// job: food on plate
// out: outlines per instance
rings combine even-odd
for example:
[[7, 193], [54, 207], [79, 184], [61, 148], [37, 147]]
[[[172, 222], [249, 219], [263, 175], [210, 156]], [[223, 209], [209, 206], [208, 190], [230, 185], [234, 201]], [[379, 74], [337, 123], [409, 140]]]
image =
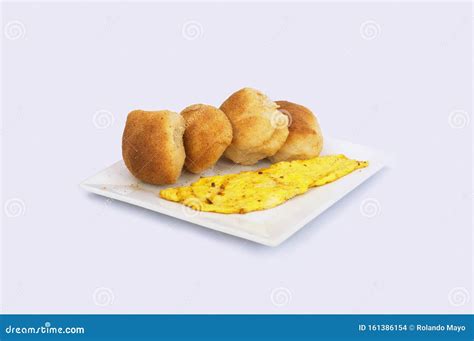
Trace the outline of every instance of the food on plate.
[[185, 158], [185, 152], [183, 144], [183, 136], [185, 128], [185, 121], [182, 116], [174, 112], [166, 110], [158, 111], [152, 111], [134, 110], [128, 114], [125, 128], [122, 139], [122, 154], [125, 164], [131, 173], [137, 178], [145, 182], [158, 185], [165, 184], [172, 184], [176, 182], [181, 173]]
[[297, 195], [303, 194], [312, 187], [320, 186], [334, 181], [358, 169], [368, 167], [368, 162], [349, 159], [343, 155], [331, 155], [306, 160], [284, 161], [256, 171], [246, 171], [236, 174], [220, 175], [201, 178], [189, 186], [165, 189], [160, 191], [160, 197], [167, 200], [180, 203], [199, 211], [223, 213], [229, 214], [234, 213], [245, 213], [272, 208], [279, 205]]
[[213, 166], [218, 160], [232, 141], [232, 127], [227, 117], [221, 110], [209, 105], [200, 104], [196, 104], [187, 107], [181, 113], [185, 121], [184, 144], [186, 156], [185, 163], [185, 167], [188, 171], [198, 174]]
[[319, 155], [323, 146], [323, 139], [320, 127], [316, 118], [308, 108], [298, 104], [286, 101], [276, 101], [280, 111], [289, 117], [289, 134], [285, 142], [278, 152], [269, 158], [273, 162], [301, 160], [313, 158]]
[[223, 155], [229, 159], [236, 163], [244, 165], [251, 165], [256, 163], [260, 160], [273, 155], [282, 147], [288, 135], [288, 118], [278, 110], [278, 105], [261, 92], [251, 88], [244, 88], [232, 94], [228, 99], [226, 99], [220, 108], [227, 116], [231, 123], [233, 131], [233, 137], [232, 142]]

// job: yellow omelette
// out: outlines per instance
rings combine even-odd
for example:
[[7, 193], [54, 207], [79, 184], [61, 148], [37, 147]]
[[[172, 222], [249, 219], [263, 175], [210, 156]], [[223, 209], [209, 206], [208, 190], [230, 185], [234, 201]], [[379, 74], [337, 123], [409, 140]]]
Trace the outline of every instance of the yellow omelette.
[[197, 181], [188, 186], [164, 189], [160, 191], [160, 197], [167, 200], [180, 203], [200, 211], [230, 214], [235, 213], [245, 213], [272, 208], [279, 205], [297, 195], [303, 194], [311, 188], [323, 185], [334, 181], [354, 171], [368, 166], [368, 162], [349, 159], [343, 154], [318, 157], [307, 160], [284, 161], [276, 163], [267, 168], [260, 169], [255, 171], [246, 171], [236, 174], [220, 175], [201, 178]]

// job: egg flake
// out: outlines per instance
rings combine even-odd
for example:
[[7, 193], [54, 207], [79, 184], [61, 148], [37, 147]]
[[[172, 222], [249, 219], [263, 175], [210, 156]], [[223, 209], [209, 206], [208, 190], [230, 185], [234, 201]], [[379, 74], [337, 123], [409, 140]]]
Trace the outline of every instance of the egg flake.
[[[272, 208], [279, 205], [296, 196], [307, 192], [310, 188], [325, 185], [349, 174], [358, 169], [368, 167], [368, 162], [349, 159], [343, 154], [318, 157], [306, 160], [284, 161], [276, 163], [267, 168], [263, 168], [255, 171], [246, 171], [236, 174], [220, 175], [201, 178], [197, 181], [188, 186], [164, 189], [160, 191], [160, 197], [167, 200], [183, 204], [194, 209], [199, 206], [199, 211], [229, 214], [236, 213], [240, 214]], [[201, 205], [194, 205], [198, 201]], [[193, 201], [193, 205], [188, 204]]]

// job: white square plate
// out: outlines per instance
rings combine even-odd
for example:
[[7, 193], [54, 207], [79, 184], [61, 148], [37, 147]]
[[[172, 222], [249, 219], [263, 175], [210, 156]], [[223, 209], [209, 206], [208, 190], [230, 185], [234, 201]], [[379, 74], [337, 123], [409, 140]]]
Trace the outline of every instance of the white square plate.
[[[131, 175], [122, 161], [116, 163], [84, 181], [81, 185], [85, 190], [107, 197], [125, 202], [222, 232], [270, 246], [276, 246], [283, 242], [309, 222], [377, 172], [384, 167], [382, 154], [374, 149], [335, 139], [325, 139], [325, 144], [322, 155], [335, 154], [344, 154], [349, 158], [369, 161], [369, 166], [354, 172], [332, 183], [319, 187], [311, 189], [304, 194], [296, 197], [272, 209], [244, 214], [221, 214], [195, 211], [180, 204], [164, 200], [159, 197], [160, 190], [166, 188], [187, 185], [197, 180], [199, 176], [184, 171], [177, 183], [173, 185], [157, 186], [146, 184], [138, 180]], [[234, 164], [226, 160], [220, 160], [213, 169], [207, 171], [202, 175], [206, 176], [239, 172], [245, 170], [252, 170], [268, 166], [269, 162], [263, 161], [253, 166], [243, 166]]]

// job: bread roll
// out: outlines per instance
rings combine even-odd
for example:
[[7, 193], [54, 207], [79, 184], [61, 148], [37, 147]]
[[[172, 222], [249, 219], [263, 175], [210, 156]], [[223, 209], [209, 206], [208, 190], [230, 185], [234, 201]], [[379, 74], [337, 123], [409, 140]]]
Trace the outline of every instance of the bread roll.
[[199, 104], [195, 104], [184, 109], [181, 114], [185, 120], [184, 144], [186, 155], [185, 166], [188, 171], [198, 174], [211, 167], [216, 163], [230, 144], [232, 140], [232, 127], [227, 117], [221, 110], [209, 105]]
[[284, 143], [288, 135], [287, 118], [278, 111], [278, 105], [261, 92], [251, 88], [244, 88], [232, 94], [219, 108], [227, 115], [231, 123], [233, 131], [233, 139], [231, 144], [223, 154], [228, 158], [236, 163], [247, 165], [251, 165], [256, 163], [260, 160], [273, 155], [279, 150]]
[[158, 185], [175, 183], [179, 177], [185, 160], [185, 152], [183, 144], [183, 135], [185, 126], [185, 122], [183, 117], [177, 113], [165, 110], [161, 111], [150, 111], [136, 110], [129, 113], [122, 139], [122, 153], [124, 162], [131, 173], [137, 178], [145, 182]]
[[269, 158], [272, 162], [287, 161], [306, 159], [317, 157], [321, 152], [323, 145], [323, 139], [320, 127], [316, 118], [309, 109], [301, 105], [286, 101], [276, 101], [279, 106], [279, 110], [289, 117], [289, 135], [284, 144], [278, 152]]

